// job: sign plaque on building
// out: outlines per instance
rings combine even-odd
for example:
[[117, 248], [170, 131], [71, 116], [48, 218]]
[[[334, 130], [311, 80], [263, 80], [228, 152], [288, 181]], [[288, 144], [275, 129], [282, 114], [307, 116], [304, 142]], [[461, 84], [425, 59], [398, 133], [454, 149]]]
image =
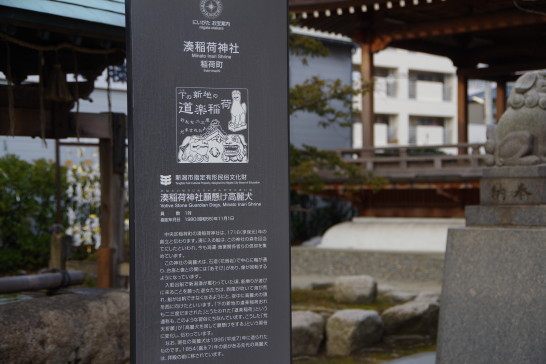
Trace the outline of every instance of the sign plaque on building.
[[132, 0], [127, 3], [129, 72], [132, 266], [131, 279], [131, 300], [132, 363], [202, 363], [281, 364], [290, 362], [290, 279], [288, 217], [288, 136], [287, 5], [285, 1], [257, 0]]

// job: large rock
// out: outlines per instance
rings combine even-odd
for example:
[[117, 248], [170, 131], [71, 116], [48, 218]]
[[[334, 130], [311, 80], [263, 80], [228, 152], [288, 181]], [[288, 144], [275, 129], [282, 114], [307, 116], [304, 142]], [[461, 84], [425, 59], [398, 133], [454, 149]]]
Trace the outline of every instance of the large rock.
[[426, 302], [434, 303], [438, 305], [440, 304], [440, 293], [436, 292], [422, 292], [414, 299], [415, 301]]
[[324, 318], [320, 315], [310, 311], [292, 311], [292, 353], [294, 356], [305, 355], [316, 355], [324, 338], [324, 331], [325, 323]]
[[390, 335], [394, 334], [401, 335], [406, 335], [411, 334], [436, 336], [438, 328], [439, 309], [439, 305], [435, 302], [431, 300], [426, 300], [418, 301], [414, 300], [401, 305], [394, 306], [384, 311], [381, 316], [385, 326], [385, 334]]
[[350, 355], [364, 348], [371, 346], [380, 341], [384, 330], [381, 318], [376, 311], [350, 309], [352, 310], [342, 310], [337, 312], [328, 319], [326, 328], [327, 336], [327, 354], [334, 356], [345, 356]]
[[336, 302], [343, 303], [361, 303], [366, 304], [374, 302], [377, 296], [377, 282], [372, 277], [365, 275], [358, 276], [343, 276], [336, 279], [334, 283], [334, 298]]
[[0, 305], [0, 362], [12, 364], [26, 363], [41, 364], [73, 363], [84, 364], [90, 363], [112, 364], [129, 363], [129, 295], [127, 291], [97, 291], [92, 294], [65, 294], [51, 297], [47, 297]]
[[417, 295], [416, 293], [411, 292], [392, 290], [394, 291], [388, 291], [384, 293], [383, 294], [384, 297], [395, 303], [405, 303], [412, 300], [416, 299]]

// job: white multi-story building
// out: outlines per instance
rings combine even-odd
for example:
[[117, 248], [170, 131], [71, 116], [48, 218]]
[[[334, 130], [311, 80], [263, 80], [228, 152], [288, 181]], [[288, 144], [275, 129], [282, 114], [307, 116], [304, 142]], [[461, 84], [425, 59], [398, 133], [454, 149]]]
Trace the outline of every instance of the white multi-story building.
[[[457, 143], [457, 112], [456, 69], [448, 58], [392, 48], [387, 49], [374, 55], [374, 108], [375, 113], [374, 136], [374, 145], [378, 147], [394, 145], [437, 145]], [[469, 132], [469, 142], [481, 142], [485, 140], [485, 127], [482, 120], [476, 120], [478, 126], [471, 124]], [[359, 68], [361, 60], [360, 49], [356, 48], [353, 58], [354, 67], [353, 78], [354, 82], [359, 83], [361, 79]], [[355, 123], [353, 135], [353, 147], [362, 147], [361, 123]], [[354, 108], [361, 109], [361, 100], [356, 98]]]

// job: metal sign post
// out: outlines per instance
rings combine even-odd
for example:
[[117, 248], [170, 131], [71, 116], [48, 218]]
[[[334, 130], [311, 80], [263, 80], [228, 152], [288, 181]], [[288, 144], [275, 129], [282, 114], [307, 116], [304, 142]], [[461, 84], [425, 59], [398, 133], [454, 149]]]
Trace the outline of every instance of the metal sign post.
[[141, 0], [128, 2], [129, 54], [131, 247], [132, 363], [240, 363], [281, 364], [290, 362], [290, 278], [288, 216], [288, 138], [287, 3], [268, 0]]

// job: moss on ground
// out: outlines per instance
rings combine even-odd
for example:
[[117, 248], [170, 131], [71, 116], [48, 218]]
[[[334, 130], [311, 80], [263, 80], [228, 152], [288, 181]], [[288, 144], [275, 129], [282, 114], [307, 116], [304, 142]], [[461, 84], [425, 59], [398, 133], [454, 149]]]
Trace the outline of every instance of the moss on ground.
[[333, 293], [331, 290], [294, 289], [292, 292], [292, 303], [293, 309], [306, 308], [312, 309], [314, 307], [324, 308], [333, 310], [352, 309], [374, 310], [375, 311], [382, 312], [386, 309], [396, 304], [391, 300], [379, 294], [375, 302], [371, 304], [349, 304], [339, 303], [334, 300]]

